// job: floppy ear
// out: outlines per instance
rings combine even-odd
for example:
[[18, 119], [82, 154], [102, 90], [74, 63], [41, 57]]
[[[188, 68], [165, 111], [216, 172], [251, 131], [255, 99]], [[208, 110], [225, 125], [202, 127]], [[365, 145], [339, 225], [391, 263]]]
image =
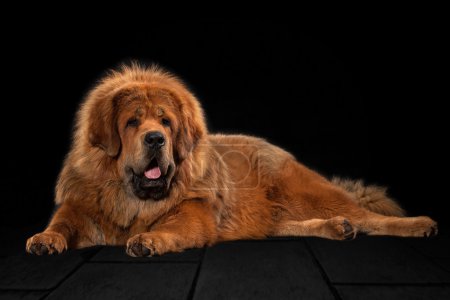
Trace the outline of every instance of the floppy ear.
[[180, 106], [181, 118], [181, 123], [180, 123], [177, 137], [176, 150], [179, 160], [185, 159], [194, 148], [198, 142], [206, 133], [206, 128], [202, 111], [198, 104], [197, 100], [191, 100], [191, 103], [184, 103]]
[[89, 141], [93, 146], [98, 147], [102, 149], [106, 152], [108, 156], [112, 157], [116, 157], [119, 153], [121, 145], [120, 138], [117, 127], [116, 116], [115, 108], [110, 105], [106, 105], [104, 101], [103, 103], [99, 103], [91, 108], [89, 131]]

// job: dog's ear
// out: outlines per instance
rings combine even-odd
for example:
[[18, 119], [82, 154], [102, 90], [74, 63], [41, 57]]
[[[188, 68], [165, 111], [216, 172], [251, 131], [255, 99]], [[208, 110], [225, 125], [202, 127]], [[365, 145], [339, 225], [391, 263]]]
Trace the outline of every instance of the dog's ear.
[[116, 157], [119, 153], [121, 145], [120, 137], [118, 132], [117, 123], [117, 114], [114, 107], [111, 102], [103, 101], [98, 101], [91, 109], [92, 116], [89, 119], [90, 123], [89, 128], [89, 142], [94, 146], [102, 149], [111, 157]]
[[188, 101], [181, 103], [180, 106], [181, 121], [179, 127], [177, 136], [176, 151], [179, 160], [185, 159], [194, 148], [198, 142], [207, 132], [203, 114], [202, 110], [197, 100], [191, 95], [186, 95]]

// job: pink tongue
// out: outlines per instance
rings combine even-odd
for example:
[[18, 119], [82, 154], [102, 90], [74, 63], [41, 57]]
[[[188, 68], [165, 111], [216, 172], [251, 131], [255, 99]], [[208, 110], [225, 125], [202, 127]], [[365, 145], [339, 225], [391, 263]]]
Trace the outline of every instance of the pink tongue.
[[145, 172], [145, 176], [149, 179], [156, 179], [160, 177], [161, 176], [161, 172], [159, 167], [157, 166], [153, 168], [148, 170]]

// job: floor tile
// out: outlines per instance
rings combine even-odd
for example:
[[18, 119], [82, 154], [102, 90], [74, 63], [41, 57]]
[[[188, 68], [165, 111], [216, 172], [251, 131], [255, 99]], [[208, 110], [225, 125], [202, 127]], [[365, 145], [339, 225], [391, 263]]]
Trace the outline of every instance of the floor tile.
[[362, 299], [366, 300], [393, 299], [415, 299], [419, 300], [426, 299], [441, 300], [446, 300], [450, 299], [450, 286], [336, 286], [339, 294], [343, 300], [351, 300], [353, 299], [358, 300]]
[[177, 264], [173, 263], [167, 264], [128, 264], [106, 263], [88, 263], [83, 266], [57, 289], [49, 295], [48, 299], [153, 299], [185, 299], [189, 292], [197, 268], [197, 264]]
[[0, 299], [3, 300], [11, 299], [11, 300], [15, 299], [28, 300], [37, 300], [42, 299], [50, 292], [46, 291], [1, 291], [0, 289]]
[[96, 249], [89, 248], [81, 250], [70, 250], [67, 252], [59, 255], [43, 256], [38, 256], [25, 254], [0, 258], [0, 289], [28, 289], [33, 290], [50, 289], [54, 287], [83, 262], [88, 255]]
[[138, 258], [127, 255], [125, 251], [125, 247], [103, 247], [90, 261], [103, 262], [165, 262], [170, 261], [179, 262], [183, 261], [190, 262], [197, 262], [200, 260], [203, 250], [204, 249], [192, 249], [179, 253], [168, 253], [164, 255], [160, 256]]
[[424, 238], [406, 238], [402, 240], [416, 249], [425, 255], [435, 258], [450, 258], [450, 236], [446, 235], [438, 235], [435, 237], [426, 239]]
[[445, 270], [449, 272], [450, 272], [450, 258], [437, 258], [432, 260], [439, 266]]
[[398, 239], [390, 237], [359, 237], [352, 241], [341, 242], [315, 238], [309, 238], [307, 241], [332, 282], [339, 283], [450, 283], [450, 274], [437, 266], [433, 262]]
[[317, 299], [334, 299], [319, 271], [307, 250], [303, 241], [287, 241], [236, 242], [220, 244], [207, 249], [193, 299], [301, 299]]

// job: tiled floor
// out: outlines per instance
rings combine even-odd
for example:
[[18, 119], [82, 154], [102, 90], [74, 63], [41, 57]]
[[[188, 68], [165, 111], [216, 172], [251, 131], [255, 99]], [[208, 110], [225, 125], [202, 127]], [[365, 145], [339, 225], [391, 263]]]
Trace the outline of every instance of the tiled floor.
[[220, 244], [207, 249], [198, 249], [151, 258], [132, 258], [127, 256], [122, 247], [97, 247], [80, 250], [72, 250], [60, 256], [37, 257], [23, 254], [24, 241], [16, 236], [16, 241], [0, 249], [0, 299], [296, 299], [450, 299], [450, 236], [441, 235], [433, 239], [407, 239], [384, 237], [361, 237], [349, 242], [338, 242], [313, 238], [291, 239], [274, 239], [262, 241], [242, 241]]

